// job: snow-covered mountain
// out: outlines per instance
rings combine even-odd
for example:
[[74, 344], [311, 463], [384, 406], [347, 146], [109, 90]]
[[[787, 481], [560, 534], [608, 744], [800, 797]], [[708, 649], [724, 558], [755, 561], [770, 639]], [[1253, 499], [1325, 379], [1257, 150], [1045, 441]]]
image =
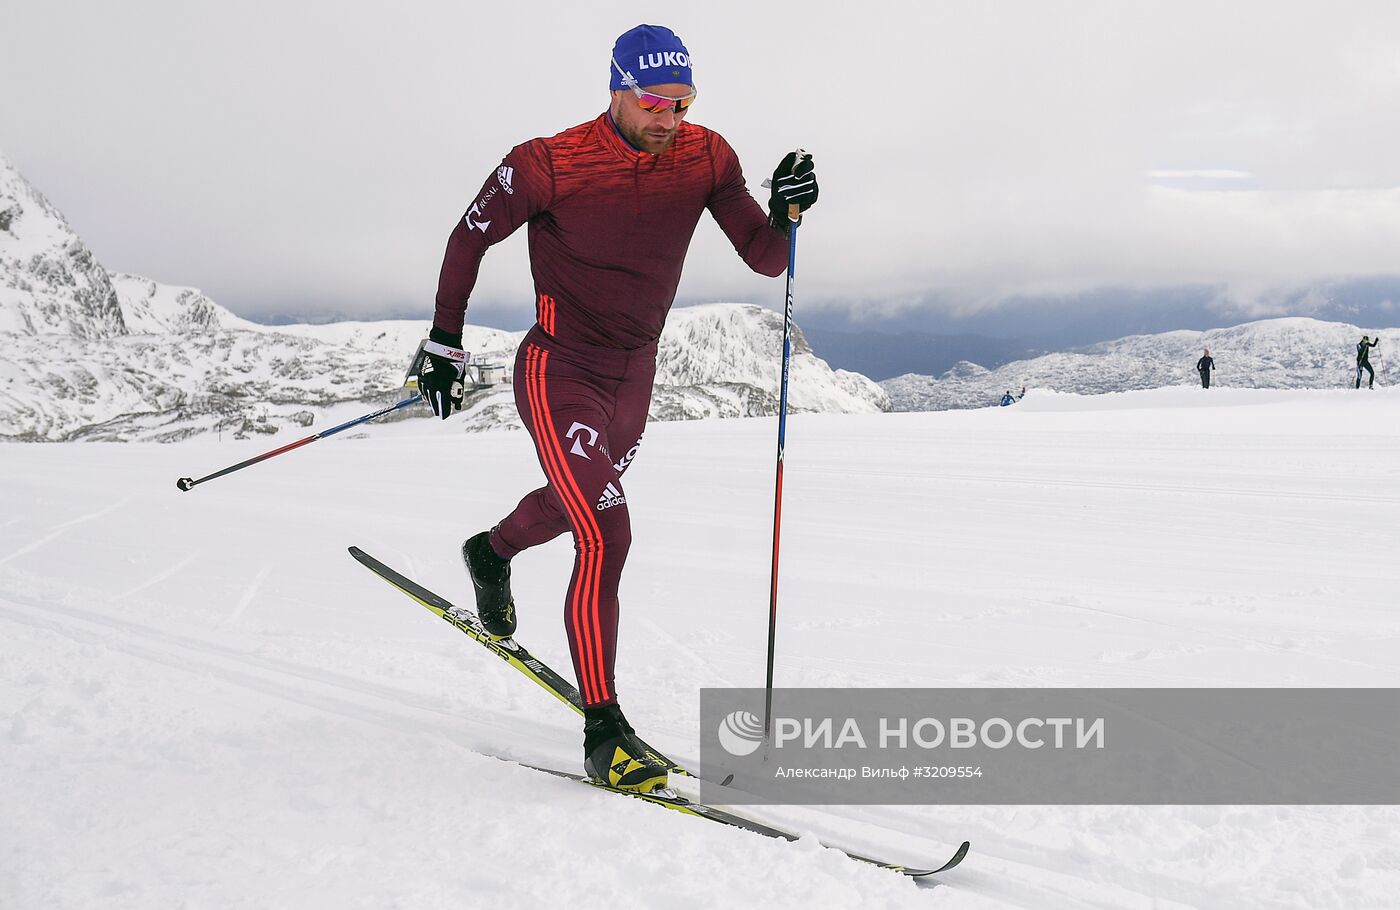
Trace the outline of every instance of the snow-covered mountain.
[[7, 160], [0, 156], [0, 333], [59, 333], [80, 338], [104, 338], [127, 333], [116, 290], [110, 277], [57, 210]]
[[[1302, 317], [1287, 317], [1253, 322], [1228, 328], [1205, 331], [1178, 331], [1129, 337], [1068, 352], [1061, 352], [1009, 363], [991, 371], [964, 361], [938, 378], [909, 374], [880, 383], [897, 411], [916, 411], [995, 406], [1006, 390], [1025, 387], [1083, 394], [1097, 394], [1184, 385], [1199, 386], [1195, 364], [1208, 347], [1217, 366], [1212, 376], [1212, 386], [1243, 388], [1349, 388], [1354, 381], [1355, 345], [1362, 335], [1389, 337], [1387, 344], [1400, 344], [1400, 329], [1375, 329]], [[1378, 384], [1389, 384], [1383, 370], [1385, 345], [1371, 354]]]
[[190, 332], [221, 330], [259, 330], [264, 327], [238, 317], [216, 303], [196, 289], [162, 284], [146, 278], [122, 273], [112, 273], [110, 277], [117, 296], [127, 332], [131, 334], [180, 334]]
[[[241, 437], [351, 417], [399, 399], [407, 360], [428, 327], [428, 312], [423, 321], [362, 322], [271, 327], [241, 319], [197, 290], [105, 270], [55, 208], [5, 160], [0, 157], [0, 342], [6, 351], [0, 365], [0, 439], [13, 441], [132, 440], [171, 441], [210, 431]], [[659, 420], [776, 414], [782, 327], [779, 315], [751, 305], [714, 304], [674, 311], [663, 335], [651, 419]], [[858, 374], [831, 370], [796, 332], [789, 406], [795, 412], [878, 413], [891, 407], [877, 384]], [[469, 430], [520, 426], [509, 384], [509, 366], [523, 334], [467, 326], [463, 344], [481, 361], [506, 365], [506, 384], [472, 394], [457, 425]], [[426, 408], [387, 419], [429, 416]]]
[[[711, 304], [673, 310], [660, 340], [656, 381], [651, 412], [652, 419], [679, 419], [771, 415], [778, 411], [783, 315], [749, 304]], [[794, 323], [789, 388], [789, 411], [799, 413], [875, 413], [892, 409], [887, 397], [877, 384], [859, 373], [832, 369], [816, 355], [799, 328]]]

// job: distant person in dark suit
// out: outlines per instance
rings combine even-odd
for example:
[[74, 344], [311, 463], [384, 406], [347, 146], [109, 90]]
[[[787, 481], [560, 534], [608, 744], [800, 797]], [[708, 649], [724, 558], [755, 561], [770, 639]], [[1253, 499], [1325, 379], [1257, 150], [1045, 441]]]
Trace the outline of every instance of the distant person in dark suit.
[[1202, 387], [1207, 389], [1210, 388], [1210, 373], [1214, 368], [1214, 362], [1212, 357], [1208, 348], [1205, 348], [1202, 356], [1198, 361], [1196, 367], [1201, 379]]
[[1375, 372], [1369, 361], [1369, 350], [1378, 345], [1380, 341], [1379, 337], [1371, 341], [1368, 336], [1364, 335], [1357, 345], [1357, 352], [1355, 386], [1356, 390], [1360, 388], [1361, 377], [1363, 369], [1369, 373], [1368, 389], [1374, 387]]
[[1004, 407], [1012, 404], [1024, 397], [1026, 390], [1024, 385], [1018, 393], [1013, 394], [1012, 390], [1006, 390], [1000, 402], [1000, 406]]

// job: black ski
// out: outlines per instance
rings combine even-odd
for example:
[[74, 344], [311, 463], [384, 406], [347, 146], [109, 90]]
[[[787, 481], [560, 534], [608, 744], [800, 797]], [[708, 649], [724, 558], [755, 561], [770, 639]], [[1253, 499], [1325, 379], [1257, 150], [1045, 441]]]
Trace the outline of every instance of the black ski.
[[[673, 792], [663, 791], [644, 793], [616, 788], [596, 779], [579, 774], [522, 762], [513, 763], [551, 775], [576, 781], [604, 791], [635, 798], [679, 812], [755, 833], [767, 837], [791, 842], [799, 839], [800, 835], [729, 811], [689, 800]], [[964, 841], [944, 864], [934, 869], [921, 869], [884, 861], [838, 847], [823, 843], [826, 847], [838, 850], [853, 860], [897, 872], [912, 878], [923, 878], [949, 870], [960, 864], [970, 849], [970, 842]]]
[[[353, 558], [399, 590], [479, 643], [577, 712], [582, 715], [582, 701], [576, 687], [538, 659], [513, 639], [495, 640], [484, 630], [473, 610], [458, 606], [399, 573], [353, 545], [349, 551]], [[643, 793], [616, 788], [585, 775], [514, 761], [523, 767], [586, 784], [598, 789], [643, 800], [670, 809], [772, 838], [795, 841], [799, 835], [732, 812], [689, 800], [671, 791]], [[971, 845], [965, 840], [946, 863], [934, 869], [920, 869], [887, 862], [837, 847], [851, 859], [899, 872], [914, 879], [930, 876], [956, 867], [968, 853]], [[668, 766], [668, 772], [693, 778], [698, 777], [643, 742], [648, 751]], [[730, 777], [716, 783], [728, 785]]]
[[[353, 545], [347, 549], [353, 558], [408, 596], [464, 633], [532, 680], [581, 716], [583, 709], [581, 696], [575, 686], [534, 656], [514, 639], [495, 640], [484, 629], [474, 611], [456, 605], [396, 571]], [[699, 775], [688, 770], [639, 738], [641, 743], [655, 759], [666, 765], [669, 773], [699, 779]], [[729, 775], [720, 780], [705, 779], [712, 783], [727, 785], [733, 777]]]

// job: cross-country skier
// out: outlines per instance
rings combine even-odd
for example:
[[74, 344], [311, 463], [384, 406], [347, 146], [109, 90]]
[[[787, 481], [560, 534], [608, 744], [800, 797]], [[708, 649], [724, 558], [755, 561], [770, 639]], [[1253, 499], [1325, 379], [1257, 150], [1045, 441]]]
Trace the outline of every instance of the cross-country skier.
[[1208, 348], [1203, 351], [1203, 355], [1198, 361], [1196, 367], [1200, 376], [1202, 387], [1208, 389], [1210, 388], [1210, 371], [1214, 369], [1214, 361]]
[[804, 210], [817, 200], [818, 187], [810, 155], [789, 153], [774, 171], [767, 213], [749, 195], [736, 153], [719, 134], [685, 120], [696, 97], [690, 54], [678, 36], [664, 26], [640, 25], [617, 38], [609, 63], [611, 97], [607, 112], [555, 136], [528, 141], [510, 150], [450, 235], [440, 275], [433, 328], [415, 373], [435, 413], [444, 419], [461, 406], [461, 336], [467, 303], [485, 250], [527, 223], [538, 320], [520, 345], [514, 367], [514, 398], [548, 482], [530, 493], [497, 525], [468, 539], [462, 548], [483, 627], [498, 639], [514, 635], [517, 620], [510, 585], [510, 558], [569, 531], [577, 554], [564, 602], [564, 622], [584, 707], [584, 772], [618, 788], [648, 791], [667, 785], [667, 767], [641, 747], [620, 708], [614, 683], [619, 581], [632, 535], [622, 476], [636, 455], [648, 413], [659, 336], [674, 298], [693, 231], [707, 208], [750, 269], [776, 278], [787, 266], [790, 203]]
[[1357, 345], [1355, 388], [1359, 389], [1363, 369], [1369, 373], [1368, 389], [1374, 387], [1375, 372], [1369, 360], [1370, 349], [1376, 346], [1381, 342], [1378, 336], [1373, 342], [1368, 336], [1364, 335]]

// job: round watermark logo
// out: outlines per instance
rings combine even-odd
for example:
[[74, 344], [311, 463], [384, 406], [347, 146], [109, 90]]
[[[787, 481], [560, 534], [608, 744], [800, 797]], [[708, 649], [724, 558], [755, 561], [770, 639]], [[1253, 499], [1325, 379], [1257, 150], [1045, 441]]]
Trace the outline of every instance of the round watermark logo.
[[732, 755], [739, 757], [751, 755], [762, 745], [764, 737], [761, 721], [752, 712], [737, 710], [727, 715], [721, 722], [718, 729], [718, 738], [724, 749]]

